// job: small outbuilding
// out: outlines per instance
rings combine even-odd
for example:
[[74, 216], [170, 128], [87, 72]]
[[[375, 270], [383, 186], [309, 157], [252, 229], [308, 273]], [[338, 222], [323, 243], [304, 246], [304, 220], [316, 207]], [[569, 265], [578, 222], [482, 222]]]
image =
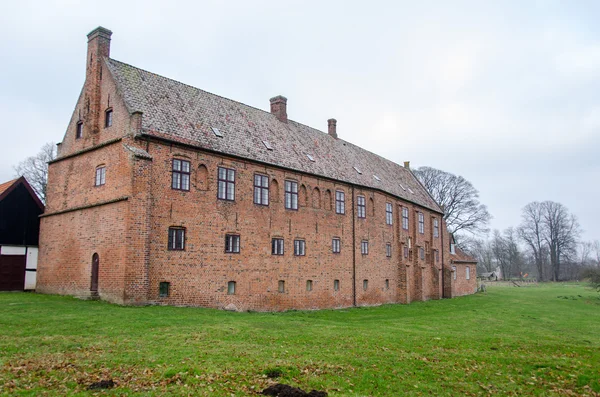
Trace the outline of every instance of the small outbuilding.
[[40, 221], [39, 217], [44, 211], [43, 204], [24, 177], [23, 177], [0, 184], [0, 291], [19, 291], [35, 289], [38, 252], [39, 230]]

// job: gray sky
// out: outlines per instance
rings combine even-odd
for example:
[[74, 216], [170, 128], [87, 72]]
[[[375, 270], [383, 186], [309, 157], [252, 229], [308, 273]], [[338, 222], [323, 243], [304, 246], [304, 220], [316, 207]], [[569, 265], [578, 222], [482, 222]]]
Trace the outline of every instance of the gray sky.
[[270, 97], [281, 94], [288, 98], [288, 117], [326, 132], [328, 117], [338, 119], [338, 136], [397, 162], [409, 160], [413, 166], [428, 165], [463, 176], [472, 182], [493, 216], [492, 227], [502, 229], [519, 224], [521, 208], [531, 201], [553, 200], [564, 204], [579, 217], [586, 240], [600, 239], [600, 216], [595, 206], [599, 193], [600, 155], [600, 2], [596, 1], [266, 1], [213, 1], [169, 2], [152, 0], [85, 2], [68, 0], [4, 2], [0, 7], [0, 114], [3, 124], [0, 152], [0, 182], [14, 177], [13, 165], [36, 152], [47, 141], [61, 141], [85, 77], [86, 34], [99, 25], [113, 30], [111, 57], [132, 65], [268, 111]]

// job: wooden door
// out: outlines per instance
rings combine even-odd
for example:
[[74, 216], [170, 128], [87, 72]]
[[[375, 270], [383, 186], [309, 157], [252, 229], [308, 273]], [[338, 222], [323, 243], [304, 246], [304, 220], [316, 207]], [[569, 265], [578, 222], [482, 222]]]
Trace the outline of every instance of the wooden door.
[[92, 267], [91, 282], [91, 286], [90, 291], [93, 292], [98, 292], [98, 288], [99, 266], [99, 257], [97, 253], [94, 253], [92, 259]]
[[26, 255], [0, 255], [0, 291], [23, 291], [25, 283]]

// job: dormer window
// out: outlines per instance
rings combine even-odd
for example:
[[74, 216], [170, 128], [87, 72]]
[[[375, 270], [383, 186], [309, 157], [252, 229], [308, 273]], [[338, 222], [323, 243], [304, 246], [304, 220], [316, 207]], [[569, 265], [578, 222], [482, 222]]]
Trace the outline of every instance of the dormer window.
[[105, 113], [105, 128], [111, 127], [112, 126], [113, 116], [113, 110], [111, 109], [107, 109]]
[[83, 122], [81, 121], [79, 121], [76, 126], [76, 139], [80, 139], [82, 137], [83, 131]]

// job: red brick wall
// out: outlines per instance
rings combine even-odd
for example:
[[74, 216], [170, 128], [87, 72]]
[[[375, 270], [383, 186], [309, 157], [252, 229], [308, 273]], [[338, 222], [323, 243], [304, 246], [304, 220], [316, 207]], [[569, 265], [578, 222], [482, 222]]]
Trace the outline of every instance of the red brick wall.
[[[469, 264], [457, 263], [450, 264], [456, 268], [456, 279], [452, 278], [452, 297], [467, 295], [475, 293], [477, 289], [476, 263]], [[466, 279], [467, 270], [467, 266], [470, 270], [470, 279]]]

